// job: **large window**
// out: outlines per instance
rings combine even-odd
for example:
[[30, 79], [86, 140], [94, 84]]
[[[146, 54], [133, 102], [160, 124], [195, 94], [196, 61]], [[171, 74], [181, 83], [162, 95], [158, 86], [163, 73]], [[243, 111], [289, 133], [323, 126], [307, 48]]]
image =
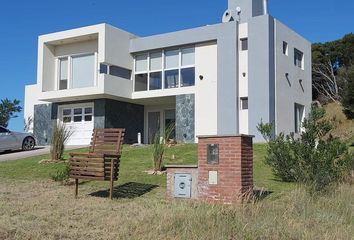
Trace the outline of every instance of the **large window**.
[[189, 48], [172, 49], [156, 51], [148, 53], [140, 54], [135, 56], [135, 74], [134, 72], [135, 80], [134, 84], [135, 88], [135, 91], [141, 91], [152, 90], [167, 89], [190, 86], [195, 86], [195, 52], [194, 47], [187, 47]]
[[304, 119], [304, 106], [296, 103], [294, 105], [295, 126], [295, 133], [301, 133], [302, 129], [302, 123]]
[[87, 54], [83, 55], [78, 55], [72, 56], [62, 57], [58, 59], [58, 89], [63, 90], [73, 88], [79, 88], [90, 87], [95, 85], [95, 79], [96, 67], [95, 54]]

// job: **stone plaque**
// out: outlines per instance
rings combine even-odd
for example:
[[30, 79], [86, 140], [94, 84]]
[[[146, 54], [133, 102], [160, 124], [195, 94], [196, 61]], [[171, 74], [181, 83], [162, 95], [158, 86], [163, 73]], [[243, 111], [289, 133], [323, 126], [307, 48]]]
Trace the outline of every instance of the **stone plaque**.
[[218, 181], [218, 172], [216, 171], [209, 171], [209, 176], [208, 180], [210, 181], [208, 181], [210, 185], [217, 185]]
[[208, 144], [207, 147], [207, 163], [210, 164], [218, 164], [219, 162], [219, 145], [217, 144]]

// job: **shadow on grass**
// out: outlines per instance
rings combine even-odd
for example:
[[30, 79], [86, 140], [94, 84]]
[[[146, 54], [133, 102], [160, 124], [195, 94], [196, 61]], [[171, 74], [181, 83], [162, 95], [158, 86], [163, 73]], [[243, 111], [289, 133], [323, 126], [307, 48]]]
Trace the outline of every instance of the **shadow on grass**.
[[264, 199], [269, 196], [269, 195], [273, 193], [273, 191], [259, 190], [253, 190], [253, 194], [255, 201], [260, 201]]
[[28, 152], [39, 150], [46, 148], [44, 147], [38, 147], [36, 146], [35, 148], [31, 150], [25, 151], [21, 149], [15, 150], [8, 150], [1, 152], [0, 151], [0, 155], [13, 154], [11, 153], [25, 152], [23, 153]]
[[[151, 191], [155, 188], [159, 186], [158, 185], [146, 184], [133, 182], [130, 182], [117, 186], [113, 188], [113, 198], [126, 198], [130, 199], [134, 198], [139, 197]], [[109, 197], [109, 189], [105, 190], [99, 191], [89, 194], [90, 196], [101, 197], [105, 198]]]

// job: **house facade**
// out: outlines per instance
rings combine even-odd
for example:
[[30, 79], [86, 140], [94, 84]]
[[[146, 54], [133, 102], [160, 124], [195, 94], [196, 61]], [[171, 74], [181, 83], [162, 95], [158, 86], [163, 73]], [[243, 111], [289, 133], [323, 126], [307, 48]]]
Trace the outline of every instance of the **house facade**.
[[171, 125], [176, 126], [172, 136], [180, 143], [196, 143], [198, 135], [223, 135], [246, 134], [256, 135], [255, 142], [264, 141], [256, 127], [260, 121], [274, 123], [274, 134], [301, 131], [301, 122], [310, 109], [312, 99], [311, 74], [311, 43], [268, 14], [266, 0], [228, 0], [229, 10], [225, 12], [222, 23], [169, 33], [145, 37], [141, 37], [106, 24], [101, 24], [39, 36], [38, 45], [37, 83], [25, 87], [25, 118], [34, 117], [32, 129], [40, 144], [49, 144], [53, 126], [56, 122], [62, 122], [72, 129], [73, 134], [67, 144], [72, 145], [89, 144], [93, 128], [103, 128], [120, 127], [126, 128], [126, 141], [130, 143], [137, 142], [138, 134], [142, 136], [142, 142], [150, 144], [156, 132], [163, 132], [166, 127]]

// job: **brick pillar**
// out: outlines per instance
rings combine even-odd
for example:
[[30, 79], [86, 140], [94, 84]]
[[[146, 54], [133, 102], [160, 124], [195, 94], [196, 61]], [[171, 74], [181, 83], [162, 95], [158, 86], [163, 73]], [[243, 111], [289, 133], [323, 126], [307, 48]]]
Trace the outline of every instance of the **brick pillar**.
[[[240, 135], [238, 136], [200, 136], [198, 146], [198, 199], [210, 202], [218, 202], [226, 204], [240, 203], [245, 195], [253, 190], [253, 155], [252, 140], [253, 136]], [[208, 145], [213, 145], [209, 148], [213, 149], [211, 156], [212, 161], [208, 163]], [[218, 154], [218, 160], [216, 160]]]

